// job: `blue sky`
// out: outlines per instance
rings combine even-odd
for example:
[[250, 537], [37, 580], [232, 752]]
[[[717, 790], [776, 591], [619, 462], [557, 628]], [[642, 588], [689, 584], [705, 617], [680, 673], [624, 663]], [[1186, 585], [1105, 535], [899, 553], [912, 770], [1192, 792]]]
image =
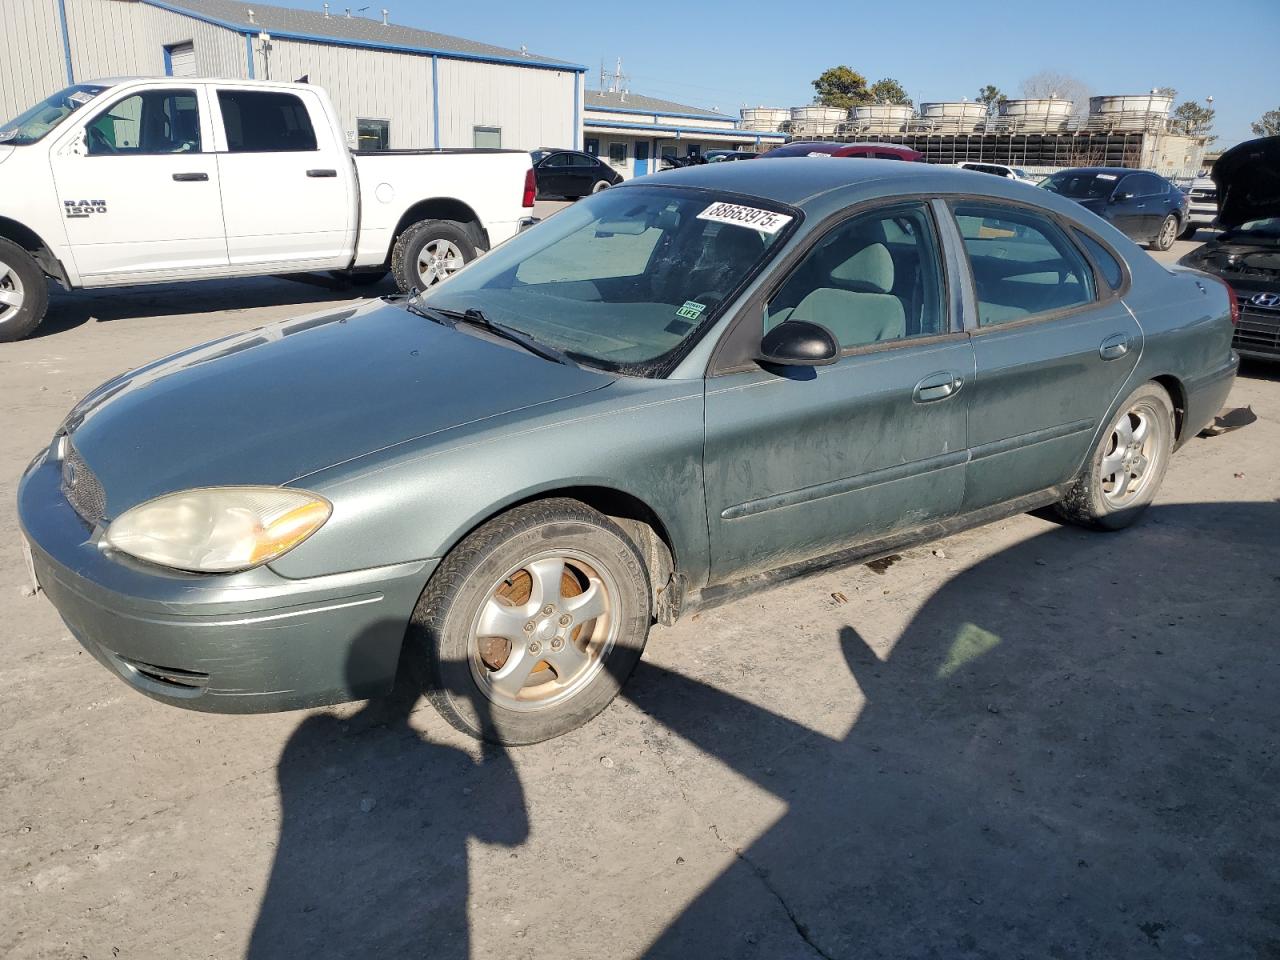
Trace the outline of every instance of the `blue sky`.
[[[1280, 0], [1189, 0], [1088, 2], [1084, 0], [915, 2], [702, 0], [627, 2], [596, 0], [489, 1], [430, 5], [412, 0], [331, 0], [331, 8], [370, 6], [364, 15], [376, 17], [385, 5], [395, 22], [556, 57], [591, 67], [587, 82], [594, 88], [602, 57], [610, 71], [619, 56], [633, 92], [734, 112], [743, 105], [791, 106], [812, 100], [811, 82], [825, 67], [846, 63], [873, 81], [889, 75], [900, 81], [916, 101], [973, 98], [980, 86], [992, 82], [1014, 97], [1023, 79], [1045, 68], [1079, 77], [1094, 93], [1142, 93], [1154, 86], [1175, 86], [1181, 99], [1216, 98], [1218, 147], [1253, 137], [1248, 125], [1268, 109], [1280, 108]], [[320, 1], [271, 0], [286, 5], [318, 10]]]

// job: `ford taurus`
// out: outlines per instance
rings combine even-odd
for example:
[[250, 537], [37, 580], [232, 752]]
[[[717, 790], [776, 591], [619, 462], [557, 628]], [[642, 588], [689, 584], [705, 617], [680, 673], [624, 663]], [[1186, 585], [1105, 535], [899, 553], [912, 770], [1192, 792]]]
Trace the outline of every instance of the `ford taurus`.
[[598, 193], [516, 237], [423, 295], [287, 321], [189, 350], [117, 377], [83, 398], [21, 477], [18, 508], [36, 579], [80, 642], [125, 683], [166, 703], [207, 711], [270, 711], [376, 696], [390, 690], [407, 643], [422, 664], [427, 693], [446, 719], [467, 733], [513, 744], [549, 738], [583, 723], [609, 703], [640, 657], [651, 625], [819, 565], [874, 558], [965, 527], [1051, 504], [1064, 519], [1105, 531], [1127, 526], [1154, 497], [1172, 453], [1220, 409], [1236, 372], [1228, 289], [1209, 275], [1166, 270], [1109, 225], [1069, 199], [1008, 180], [902, 162], [829, 163], [787, 159], [680, 169]]

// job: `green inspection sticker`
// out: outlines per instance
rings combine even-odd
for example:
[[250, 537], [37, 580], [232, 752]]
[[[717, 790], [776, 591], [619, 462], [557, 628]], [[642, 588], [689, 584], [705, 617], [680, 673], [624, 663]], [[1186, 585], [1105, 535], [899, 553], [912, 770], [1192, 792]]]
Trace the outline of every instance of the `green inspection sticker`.
[[697, 320], [706, 308], [705, 305], [694, 301], [686, 301], [676, 312], [676, 316], [690, 320]]

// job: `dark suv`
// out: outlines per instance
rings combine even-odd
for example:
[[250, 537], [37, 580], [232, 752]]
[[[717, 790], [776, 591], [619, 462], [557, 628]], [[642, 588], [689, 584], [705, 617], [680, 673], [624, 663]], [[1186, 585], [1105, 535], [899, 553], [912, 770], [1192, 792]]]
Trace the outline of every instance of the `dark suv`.
[[1074, 200], [1109, 222], [1131, 239], [1161, 251], [1168, 250], [1182, 231], [1189, 215], [1189, 199], [1176, 185], [1154, 173], [1119, 167], [1090, 167], [1064, 170], [1050, 176], [1040, 183], [1041, 187]]

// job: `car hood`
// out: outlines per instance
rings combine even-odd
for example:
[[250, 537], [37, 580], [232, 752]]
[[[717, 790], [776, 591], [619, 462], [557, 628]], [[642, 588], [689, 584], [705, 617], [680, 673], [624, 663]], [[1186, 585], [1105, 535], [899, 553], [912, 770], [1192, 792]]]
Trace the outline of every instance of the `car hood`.
[[1211, 174], [1218, 191], [1218, 222], [1224, 227], [1234, 227], [1249, 221], [1280, 216], [1280, 135], [1248, 141], [1226, 151], [1214, 164]]
[[75, 407], [62, 428], [105, 489], [108, 518], [160, 494], [193, 487], [229, 484], [280, 484], [395, 444], [603, 387], [615, 379], [603, 373], [552, 362], [464, 329], [451, 329], [409, 312], [402, 304], [377, 303], [284, 322], [194, 348], [131, 372], [101, 386]]

